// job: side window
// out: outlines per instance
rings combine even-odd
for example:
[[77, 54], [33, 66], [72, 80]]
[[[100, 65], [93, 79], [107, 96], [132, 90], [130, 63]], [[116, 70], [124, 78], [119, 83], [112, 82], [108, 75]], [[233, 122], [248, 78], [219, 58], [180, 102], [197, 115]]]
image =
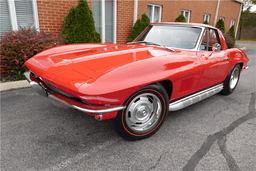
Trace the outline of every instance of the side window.
[[212, 48], [215, 43], [217, 43], [221, 44], [217, 35], [217, 31], [214, 29], [212, 29], [206, 28], [202, 38], [202, 41], [200, 46], [200, 50], [203, 51], [212, 51]]
[[200, 46], [200, 50], [203, 51], [207, 51], [208, 47], [207, 49], [208, 44], [207, 41], [207, 37], [208, 29], [205, 29], [204, 33], [203, 34], [202, 41]]
[[217, 38], [215, 30], [211, 29], [209, 29], [209, 51], [212, 51], [212, 48], [215, 43], [219, 43], [217, 39]]

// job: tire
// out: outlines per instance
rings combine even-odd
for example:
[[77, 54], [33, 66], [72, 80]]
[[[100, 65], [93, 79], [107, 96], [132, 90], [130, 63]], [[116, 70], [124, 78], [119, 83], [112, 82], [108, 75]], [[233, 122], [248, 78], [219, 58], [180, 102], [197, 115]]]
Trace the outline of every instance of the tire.
[[235, 89], [236, 88], [239, 81], [240, 76], [240, 72], [241, 68], [239, 64], [236, 64], [231, 70], [223, 83], [224, 84], [224, 88], [223, 89], [220, 93], [220, 94], [227, 95], [231, 94]]
[[114, 120], [114, 126], [116, 131], [119, 135], [125, 139], [133, 141], [133, 140], [137, 140], [146, 138], [152, 136], [161, 126], [163, 122], [168, 111], [169, 101], [168, 96], [164, 88], [159, 84], [154, 84], [143, 87], [131, 95], [125, 102], [126, 109], [119, 111], [117, 116]]

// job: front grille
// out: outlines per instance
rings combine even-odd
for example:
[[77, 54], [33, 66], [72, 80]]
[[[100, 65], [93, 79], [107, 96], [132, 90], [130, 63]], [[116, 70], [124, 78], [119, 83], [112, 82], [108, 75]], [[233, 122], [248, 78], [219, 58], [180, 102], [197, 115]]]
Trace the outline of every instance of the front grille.
[[75, 98], [75, 97], [61, 90], [60, 90], [57, 88], [49, 84], [46, 84], [47, 86], [55, 92], [67, 97], [71, 98]]
[[67, 93], [49, 84], [44, 82], [53, 92], [60, 94], [71, 99], [85, 104], [90, 105], [90, 103], [83, 100]]

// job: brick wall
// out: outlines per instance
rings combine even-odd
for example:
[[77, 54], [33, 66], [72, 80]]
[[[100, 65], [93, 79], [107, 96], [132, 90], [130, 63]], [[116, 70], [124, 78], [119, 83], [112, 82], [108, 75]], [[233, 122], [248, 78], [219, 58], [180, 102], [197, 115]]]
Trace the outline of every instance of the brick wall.
[[117, 0], [117, 43], [121, 44], [126, 43], [128, 39], [133, 25], [134, 7], [134, 0]]
[[[56, 34], [54, 35], [60, 34], [62, 24], [64, 20], [64, 18], [67, 14], [72, 6], [77, 6], [78, 2], [78, 0], [37, 0], [38, 13], [39, 21], [40, 31], [44, 31], [53, 32]], [[89, 2], [87, 3], [91, 5], [91, 3]]]
[[[147, 13], [147, 5], [148, 3], [152, 3], [160, 5], [162, 5], [162, 16], [161, 21], [164, 22], [174, 22], [177, 17], [181, 14], [181, 10], [187, 10], [191, 11], [190, 16], [190, 22], [197, 23], [202, 23], [203, 21], [203, 15], [206, 14], [210, 14], [210, 18], [209, 23], [210, 25], [214, 25], [215, 15], [216, 15], [217, 1], [184, 1], [168, 1], [154, 0], [150, 0], [148, 1], [139, 1], [138, 4], [138, 19], [144, 13], [148, 14]], [[227, 32], [229, 28], [232, 18], [236, 19], [235, 28], [236, 29], [237, 20], [239, 15], [240, 9], [240, 3], [232, 1], [233, 0], [221, 0], [220, 3], [218, 17], [223, 16], [225, 17], [225, 27]]]
[[0, 72], [1, 74], [0, 75], [6, 75], [11, 74], [10, 71], [5, 67], [7, 66], [1, 65], [0, 66], [0, 70], [1, 68]]
[[[201, 23], [203, 22], [203, 14], [210, 14], [210, 19], [209, 24], [214, 26], [215, 15], [217, 4], [217, 0], [213, 1], [180, 1], [142, 0], [138, 0], [138, 13], [137, 18], [140, 18], [143, 13], [147, 14], [147, 3], [154, 3], [162, 6], [162, 22], [173, 22], [180, 14], [182, 9], [191, 11], [190, 16], [190, 22]], [[78, 2], [77, 0], [39, 0], [37, 1], [39, 20], [40, 30], [45, 31], [54, 32], [55, 34], [59, 34], [61, 30], [61, 26], [65, 17], [72, 6], [77, 6]], [[117, 0], [117, 43], [124, 43], [128, 40], [131, 29], [133, 25], [134, 5], [134, 0]], [[230, 23], [232, 18], [236, 19], [235, 28], [240, 10], [240, 3], [229, 0], [221, 0], [219, 9], [218, 18], [223, 15], [225, 18], [225, 27], [227, 32], [231, 24]], [[91, 10], [91, 0], [87, 0], [87, 1]]]
[[218, 16], [218, 20], [220, 16], [221, 16], [225, 17], [224, 21], [225, 25], [225, 32], [227, 32], [229, 30], [232, 18], [235, 19], [235, 31], [236, 29], [236, 28], [238, 20], [240, 9], [241, 4], [237, 2], [235, 2], [231, 0], [224, 0], [226, 1], [221, 1], [220, 4]]

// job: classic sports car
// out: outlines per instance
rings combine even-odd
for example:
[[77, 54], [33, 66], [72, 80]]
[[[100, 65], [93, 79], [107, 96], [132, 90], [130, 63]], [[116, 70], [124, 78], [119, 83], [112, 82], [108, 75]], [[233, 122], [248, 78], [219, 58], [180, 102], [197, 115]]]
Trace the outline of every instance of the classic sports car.
[[30, 71], [25, 74], [33, 89], [41, 95], [45, 96], [56, 105], [67, 108], [73, 108], [89, 114], [93, 116], [98, 120], [114, 119], [114, 125], [117, 132], [123, 137], [129, 140], [133, 140], [145, 138], [150, 136], [158, 130], [162, 124], [168, 111], [175, 111], [193, 104], [217, 93], [228, 95], [234, 91], [238, 83], [241, 70], [249, 68], [247, 64], [249, 60], [246, 55], [242, 50], [236, 48], [228, 50], [222, 32], [214, 27], [208, 25], [193, 23], [151, 23], [134, 41], [125, 45], [117, 44], [77, 44], [61, 46], [50, 49], [40, 53], [28, 60], [25, 64]]

